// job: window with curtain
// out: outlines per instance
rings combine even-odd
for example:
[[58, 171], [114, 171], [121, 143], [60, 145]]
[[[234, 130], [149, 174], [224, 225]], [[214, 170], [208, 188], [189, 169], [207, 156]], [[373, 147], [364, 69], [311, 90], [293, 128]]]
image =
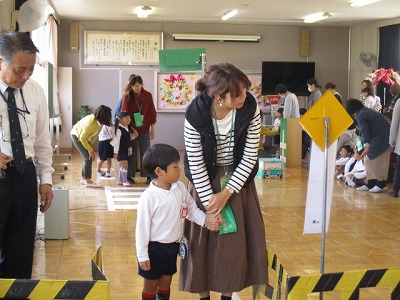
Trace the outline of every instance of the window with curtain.
[[40, 61], [48, 61], [56, 67], [57, 65], [57, 25], [56, 21], [52, 15], [49, 16], [46, 22], [38, 28], [31, 32], [31, 37], [33, 41], [38, 48], [40, 52], [38, 55]]
[[[51, 117], [59, 114], [58, 94], [57, 73], [57, 25], [56, 21], [52, 15], [49, 16], [46, 22], [38, 28], [31, 32], [31, 37], [36, 46], [39, 50], [37, 63], [32, 78], [41, 84], [46, 93], [48, 99], [52, 99], [52, 101], [49, 105], [51, 111], [49, 111]], [[48, 77], [49, 73], [47, 69], [51, 65], [53, 75], [51, 81]], [[49, 82], [52, 82], [52, 88], [53, 92], [51, 96], [48, 95], [49, 89]]]

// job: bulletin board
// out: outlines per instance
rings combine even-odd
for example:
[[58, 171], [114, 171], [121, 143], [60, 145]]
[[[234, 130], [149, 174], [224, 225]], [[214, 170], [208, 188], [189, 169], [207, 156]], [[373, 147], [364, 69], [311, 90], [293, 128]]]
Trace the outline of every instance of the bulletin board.
[[132, 32], [110, 31], [84, 31], [84, 65], [159, 65], [159, 50], [162, 50], [163, 46], [163, 32]]

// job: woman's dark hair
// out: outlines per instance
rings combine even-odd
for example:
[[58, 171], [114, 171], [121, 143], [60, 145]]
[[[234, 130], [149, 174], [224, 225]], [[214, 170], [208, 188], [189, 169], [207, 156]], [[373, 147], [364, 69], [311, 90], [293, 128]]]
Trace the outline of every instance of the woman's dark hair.
[[394, 83], [391, 87], [390, 85], [389, 92], [392, 96], [394, 96], [400, 92], [400, 84], [396, 83]]
[[143, 156], [142, 162], [142, 166], [146, 172], [150, 175], [151, 178], [157, 178], [157, 175], [155, 173], [155, 169], [158, 167], [167, 172], [167, 167], [172, 163], [176, 163], [180, 161], [180, 156], [178, 151], [173, 147], [169, 145], [165, 144], [155, 144], [145, 152]]
[[313, 85], [318, 88], [322, 88], [321, 87], [318, 82], [316, 78], [312, 78], [308, 80], [307, 83], [309, 85]]
[[308, 110], [304, 108], [300, 108], [299, 111], [300, 115], [304, 115], [307, 111]]
[[349, 115], [353, 115], [355, 113], [360, 109], [364, 107], [363, 103], [360, 100], [351, 98], [351, 99], [348, 100], [346, 104], [346, 110]]
[[99, 121], [100, 124], [108, 126], [111, 126], [111, 118], [112, 120], [111, 108], [107, 106], [103, 105], [101, 105], [95, 110], [94, 115], [96, 120]]
[[277, 113], [279, 113], [283, 114], [284, 108], [281, 107], [277, 109]]
[[129, 112], [123, 111], [121, 111], [118, 115], [118, 116], [115, 121], [114, 128], [115, 126], [115, 133], [117, 132], [120, 121], [120, 119], [124, 118], [126, 116], [130, 115]]
[[285, 94], [288, 90], [286, 86], [287, 85], [282, 84], [278, 84], [275, 88], [275, 92], [278, 94]]
[[351, 130], [356, 128], [356, 124], [354, 121], [348, 128], [348, 130]]
[[362, 91], [362, 93], [367, 93], [368, 96], [373, 95], [374, 95], [373, 90], [371, 87], [365, 87]]
[[139, 83], [141, 85], [143, 85], [143, 80], [141, 76], [140, 75], [132, 74], [131, 74], [129, 78], [129, 81], [124, 91], [125, 94], [128, 95], [127, 101], [129, 102], [135, 99], [135, 96], [131, 86], [133, 86], [137, 83]]
[[362, 81], [362, 83], [366, 83], [367, 87], [373, 88], [372, 82], [370, 80], [366, 79]]
[[392, 112], [390, 111], [386, 111], [388, 112], [383, 113], [386, 118], [391, 122], [392, 120]]
[[240, 70], [233, 65], [229, 63], [216, 63], [208, 67], [203, 78], [199, 79], [196, 83], [196, 91], [206, 91], [209, 96], [213, 97], [219, 94], [223, 99], [229, 92], [232, 97], [237, 97], [241, 95], [243, 88], [249, 89], [251, 87], [251, 83], [246, 74], [245, 74]]
[[336, 87], [336, 85], [332, 82], [327, 82], [325, 86], [325, 89], [335, 89]]

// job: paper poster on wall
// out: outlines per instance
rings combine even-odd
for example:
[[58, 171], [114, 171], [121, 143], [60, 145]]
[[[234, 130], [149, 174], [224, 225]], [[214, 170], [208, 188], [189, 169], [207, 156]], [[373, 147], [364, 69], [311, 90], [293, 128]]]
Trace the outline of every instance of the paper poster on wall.
[[184, 112], [186, 108], [194, 98], [196, 94], [195, 87], [195, 83], [201, 78], [201, 74], [192, 72], [193, 73], [157, 73], [156, 77], [157, 86], [157, 90], [155, 94], [157, 95], [157, 101], [156, 105], [157, 111], [164, 112]]
[[129, 32], [107, 31], [85, 31], [84, 38], [84, 64], [89, 65], [159, 65], [159, 57], [158, 52], [163, 48], [163, 36], [162, 32]]

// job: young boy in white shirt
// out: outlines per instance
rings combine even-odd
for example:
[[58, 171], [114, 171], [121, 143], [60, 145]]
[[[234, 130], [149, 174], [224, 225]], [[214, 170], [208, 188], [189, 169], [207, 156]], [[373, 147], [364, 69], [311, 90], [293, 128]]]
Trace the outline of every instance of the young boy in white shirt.
[[178, 252], [190, 251], [184, 243], [183, 228], [183, 222], [185, 218], [201, 226], [206, 226], [209, 230], [218, 231], [221, 223], [218, 217], [203, 212], [198, 206], [187, 190], [183, 183], [179, 181], [180, 176], [179, 153], [174, 147], [164, 144], [155, 144], [145, 152], [142, 161], [142, 166], [152, 179], [149, 186], [140, 197], [137, 213], [136, 234], [136, 247], [139, 269], [138, 274], [144, 278], [144, 286], [142, 292], [142, 300], [165, 300], [170, 299], [170, 287], [173, 274], [177, 272], [176, 261]]

